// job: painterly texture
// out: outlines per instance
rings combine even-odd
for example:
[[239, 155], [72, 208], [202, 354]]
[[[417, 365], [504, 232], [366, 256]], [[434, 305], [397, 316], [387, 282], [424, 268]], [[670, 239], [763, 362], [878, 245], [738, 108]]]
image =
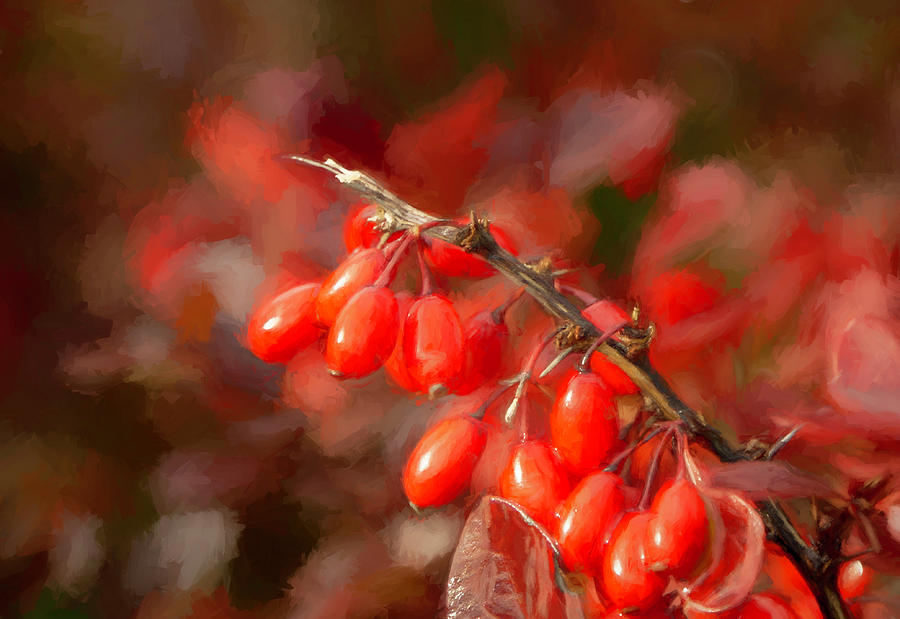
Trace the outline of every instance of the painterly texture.
[[[512, 507], [478, 498], [499, 493], [510, 454], [522, 440], [551, 442], [553, 398], [578, 361], [575, 354], [522, 393], [511, 428], [505, 423], [512, 391], [493, 401], [497, 380], [515, 378], [553, 322], [526, 298], [503, 308], [516, 289], [478, 258], [436, 243], [399, 261], [391, 282], [398, 325], [385, 317], [377, 354], [342, 380], [329, 372], [326, 330], [356, 291], [375, 282], [399, 240], [370, 220], [378, 212], [316, 171], [275, 159], [292, 152], [365, 170], [423, 211], [458, 222], [487, 216], [502, 245], [536, 266], [546, 257], [582, 307], [605, 308], [603, 329], [638, 305], [640, 324], [656, 325], [649, 358], [683, 399], [735, 441], [770, 444], [797, 429], [774, 460], [724, 464], [692, 446], [711, 521], [698, 568], [713, 575], [681, 597], [697, 615], [717, 604], [735, 612], [817, 616], [809, 592], [777, 549], [763, 542], [745, 501], [777, 497], [797, 513], [812, 514], [808, 497], [840, 503], [874, 480], [888, 480], [874, 505], [858, 504], [841, 550], [860, 559], [841, 572], [840, 589], [863, 618], [900, 614], [900, 469], [900, 16], [889, 1], [624, 0], [546, 3], [521, 0], [250, 1], [12, 0], [0, 6], [0, 222], [0, 617], [207, 617], [478, 616], [484, 607], [518, 616], [614, 616], [601, 583], [579, 582], [580, 596], [559, 590], [546, 539]], [[478, 460], [453, 473], [441, 510], [411, 511], [402, 481], [408, 458], [427, 429], [457, 415], [478, 415]], [[642, 444], [624, 461], [622, 509], [631, 510], [685, 471], [670, 435], [663, 433]], [[323, 284], [354, 248], [367, 267], [351, 290], [301, 301], [288, 340], [268, 338], [278, 326], [260, 307], [286, 291]], [[416, 347], [396, 342], [425, 277], [447, 303], [439, 323], [421, 331], [436, 352], [453, 339], [452, 377], [433, 355], [408, 369]], [[614, 391], [617, 429], [647, 420], [638, 388], [597, 353], [589, 365]], [[552, 488], [535, 517], [556, 535], [554, 510], [578, 481], [554, 461]], [[571, 438], [567, 444], [604, 452], [593, 471], [618, 454], [608, 431], [600, 445]], [[474, 566], [499, 565], [493, 581], [479, 580]], [[557, 353], [549, 348], [535, 362], [539, 372]], [[394, 313], [377, 302], [363, 313]], [[578, 547], [598, 556], [592, 538]]]

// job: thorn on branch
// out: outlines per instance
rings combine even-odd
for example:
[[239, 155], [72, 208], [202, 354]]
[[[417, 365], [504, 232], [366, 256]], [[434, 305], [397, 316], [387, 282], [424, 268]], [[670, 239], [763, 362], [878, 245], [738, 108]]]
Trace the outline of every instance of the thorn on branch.
[[486, 254], [494, 251], [499, 247], [489, 231], [490, 223], [486, 218], [478, 218], [472, 210], [470, 223], [458, 230], [454, 242], [468, 253], [473, 253]]

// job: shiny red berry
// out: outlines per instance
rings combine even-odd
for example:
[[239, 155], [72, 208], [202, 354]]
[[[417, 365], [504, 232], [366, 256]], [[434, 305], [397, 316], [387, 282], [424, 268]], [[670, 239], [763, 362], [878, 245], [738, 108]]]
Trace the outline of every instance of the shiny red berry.
[[399, 327], [399, 320], [397, 314], [397, 303], [392, 292], [387, 287], [373, 287], [369, 286], [355, 293], [342, 309], [329, 333], [326, 348], [326, 362], [330, 372], [343, 378], [358, 378], [369, 374], [380, 368], [391, 353], [395, 344]]
[[838, 588], [841, 595], [844, 599], [852, 599], [860, 596], [865, 593], [871, 583], [873, 576], [872, 570], [858, 559], [846, 562], [841, 566], [838, 575]]
[[501, 367], [504, 346], [508, 336], [508, 329], [505, 322], [496, 320], [493, 311], [484, 311], [475, 314], [464, 323], [464, 342], [465, 360], [457, 381], [451, 388], [454, 393], [462, 395], [470, 393], [497, 376]]
[[[622, 395], [639, 393], [639, 389], [623, 370], [610, 361], [601, 352], [595, 352], [590, 359], [591, 370], [602, 378], [616, 395]], [[611, 301], [603, 299], [596, 302], [582, 310], [582, 314], [602, 332], [609, 331], [630, 320], [628, 314], [620, 307]]]
[[412, 377], [409, 373], [403, 353], [403, 336], [405, 329], [406, 318], [409, 310], [414, 301], [414, 297], [409, 292], [399, 292], [395, 296], [398, 306], [399, 329], [396, 342], [393, 351], [385, 363], [385, 370], [391, 380], [404, 390], [411, 392], [421, 392], [422, 388]]
[[[633, 482], [645, 482], [656, 451], [660, 443], [665, 438], [665, 432], [654, 436], [638, 445], [631, 454], [630, 461], [630, 475]], [[677, 469], [677, 461], [670, 446], [664, 446], [661, 452], [657, 469], [657, 479], [668, 479], [674, 476]]]
[[315, 304], [319, 289], [319, 285], [315, 283], [307, 283], [289, 289], [263, 302], [254, 312], [248, 321], [247, 336], [248, 347], [256, 356], [265, 361], [283, 363], [287, 362], [298, 352], [317, 340], [321, 332], [316, 320]]
[[419, 441], [407, 461], [403, 474], [403, 485], [408, 500], [418, 507], [436, 507], [449, 503], [462, 493], [469, 485], [473, 471], [485, 447], [486, 433], [484, 424], [468, 416], [447, 418], [428, 430]]
[[[434, 270], [444, 275], [453, 277], [482, 278], [491, 275], [495, 272], [494, 268], [477, 254], [469, 253], [457, 246], [438, 239], [432, 239], [426, 250], [426, 256]], [[507, 234], [500, 228], [495, 225], [490, 225], [490, 232], [499, 245], [511, 253], [516, 254], [515, 246]], [[459, 221], [458, 224], [465, 224], [465, 221]]]
[[645, 542], [645, 551], [648, 564], [682, 578], [693, 572], [703, 555], [707, 539], [708, 520], [705, 503], [697, 488], [686, 479], [675, 479], [667, 482], [659, 489], [650, 508], [653, 518], [647, 529], [647, 538]]
[[345, 246], [351, 252], [360, 247], [367, 248], [374, 247], [380, 239], [382, 232], [378, 229], [374, 218], [377, 214], [377, 206], [363, 202], [352, 206], [345, 220], [343, 235]]
[[[343, 236], [345, 245], [348, 251], [352, 252], [358, 248], [369, 248], [377, 246], [384, 233], [377, 226], [375, 219], [378, 213], [377, 206], [362, 202], [352, 206], [345, 222]], [[397, 238], [403, 233], [395, 232], [389, 240]]]
[[576, 485], [559, 510], [560, 519], [557, 534], [564, 564], [567, 569], [573, 571], [580, 571], [593, 576], [598, 576], [602, 568], [602, 558], [608, 537], [626, 507], [622, 480], [616, 475], [602, 470], [585, 477]]
[[441, 295], [429, 294], [415, 301], [409, 309], [403, 329], [403, 354], [409, 374], [416, 383], [426, 392], [440, 387], [448, 388], [457, 378], [462, 368], [465, 357], [462, 327], [458, 316], [450, 301]]
[[567, 475], [559, 458], [549, 444], [543, 441], [530, 441], [516, 445], [511, 452], [505, 468], [501, 471], [499, 483], [500, 495], [518, 504], [538, 522], [553, 529], [558, 505], [569, 493], [570, 485]]
[[658, 604], [662, 598], [667, 582], [662, 575], [649, 569], [645, 561], [643, 548], [648, 526], [653, 515], [647, 512], [634, 512], [624, 515], [611, 534], [608, 547], [603, 559], [602, 584], [607, 596], [616, 607], [634, 607], [641, 610], [649, 609]]
[[327, 326], [333, 325], [341, 309], [354, 294], [363, 288], [372, 284], [381, 273], [387, 262], [383, 253], [380, 249], [373, 248], [358, 250], [347, 257], [323, 283], [316, 301], [316, 313], [320, 322]]
[[608, 457], [616, 442], [618, 433], [617, 411], [612, 392], [599, 376], [588, 372], [575, 372], [562, 384], [550, 414], [551, 442], [572, 472], [583, 475], [598, 468]]

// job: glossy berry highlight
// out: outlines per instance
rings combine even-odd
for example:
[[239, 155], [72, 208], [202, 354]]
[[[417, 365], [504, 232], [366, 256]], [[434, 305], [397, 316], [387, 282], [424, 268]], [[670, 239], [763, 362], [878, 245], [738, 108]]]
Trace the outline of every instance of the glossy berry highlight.
[[418, 507], [435, 507], [444, 505], [452, 501], [468, 487], [474, 469], [485, 447], [486, 433], [484, 424], [468, 416], [447, 418], [428, 430], [420, 440], [408, 458], [403, 474], [403, 487], [409, 501]]
[[298, 352], [310, 345], [318, 339], [321, 333], [316, 317], [315, 305], [320, 286], [314, 282], [293, 287], [264, 301], [254, 312], [249, 319], [247, 330], [247, 344], [252, 353], [264, 361], [276, 363], [286, 363]]
[[399, 328], [399, 320], [397, 314], [397, 303], [393, 293], [386, 287], [366, 287], [355, 294], [341, 310], [329, 334], [326, 347], [326, 362], [331, 373], [342, 378], [358, 378], [368, 375], [381, 367], [393, 350]]
[[600, 377], [592, 373], [575, 371], [561, 387], [550, 414], [551, 442], [573, 474], [583, 475], [598, 468], [608, 457], [617, 439], [618, 432], [617, 411], [612, 391]]
[[538, 522], [553, 529], [558, 505], [568, 495], [570, 488], [568, 477], [558, 456], [549, 444], [543, 441], [529, 441], [518, 445], [512, 449], [506, 465], [500, 474], [499, 489], [501, 496], [518, 504]]

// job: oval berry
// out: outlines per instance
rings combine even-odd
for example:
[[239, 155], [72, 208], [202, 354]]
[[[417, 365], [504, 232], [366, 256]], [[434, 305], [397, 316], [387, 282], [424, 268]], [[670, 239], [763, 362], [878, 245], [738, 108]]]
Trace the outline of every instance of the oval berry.
[[[377, 246], [384, 232], [378, 228], [375, 220], [378, 214], [378, 209], [375, 205], [362, 202], [352, 206], [348, 216], [345, 221], [343, 236], [345, 245], [348, 251], [352, 252], [358, 248], [369, 248]], [[396, 232], [390, 236], [389, 241], [398, 238], [403, 232]]]
[[464, 324], [464, 342], [465, 360], [457, 381], [452, 388], [453, 393], [461, 395], [470, 393], [498, 375], [501, 366], [504, 346], [508, 336], [508, 328], [503, 321], [496, 321], [494, 312], [487, 310], [474, 315]]
[[425, 391], [430, 391], [440, 386], [447, 387], [457, 380], [465, 358], [462, 327], [458, 315], [449, 300], [442, 296], [431, 294], [416, 300], [409, 309], [403, 329], [403, 353], [409, 374]]
[[[453, 277], [482, 278], [491, 275], [496, 271], [489, 263], [476, 254], [467, 252], [456, 245], [437, 239], [431, 239], [429, 244], [426, 248], [426, 257], [434, 270], [444, 275]], [[503, 230], [495, 225], [490, 225], [490, 232], [500, 246], [513, 254], [518, 253], [511, 239]], [[460, 220], [460, 224], [467, 223]]]
[[849, 561], [841, 565], [838, 575], [838, 588], [841, 595], [844, 599], [852, 599], [861, 596], [869, 586], [873, 578], [872, 570], [858, 559]]
[[414, 300], [413, 296], [407, 292], [400, 292], [395, 295], [398, 306], [399, 329], [395, 345], [391, 354], [385, 363], [385, 369], [388, 375], [398, 386], [407, 391], [412, 392], [422, 391], [422, 387], [415, 381], [409, 373], [403, 353], [403, 337], [407, 314]]
[[482, 423], [468, 416], [447, 418], [428, 430], [419, 441], [407, 461], [403, 474], [403, 484], [406, 495], [410, 502], [418, 507], [435, 507], [444, 505], [452, 501], [468, 487], [475, 467], [485, 447], [486, 437], [485, 427]]
[[[615, 394], [622, 395], [639, 393], [639, 389], [623, 370], [608, 359], [601, 352], [597, 352], [592, 355], [590, 363], [591, 370], [602, 378]], [[630, 317], [623, 309], [611, 301], [603, 299], [592, 304], [582, 310], [582, 315], [602, 332], [606, 332], [619, 326], [624, 322], [630, 322]]]
[[[658, 446], [665, 437], [665, 433], [660, 433], [644, 441], [635, 448], [630, 457], [630, 474], [632, 482], [645, 482]], [[671, 447], [668, 445], [663, 447], [661, 453], [657, 467], [656, 479], [669, 479], [675, 475], [677, 468], [677, 462]]]
[[557, 534], [563, 561], [567, 569], [573, 571], [580, 571], [593, 576], [598, 576], [602, 568], [602, 556], [609, 535], [613, 527], [625, 509], [625, 499], [622, 480], [614, 474], [603, 471], [599, 471], [585, 477], [576, 485], [559, 510], [560, 519]]
[[345, 245], [348, 251], [352, 252], [359, 247], [367, 248], [374, 247], [378, 242], [382, 233], [375, 223], [374, 218], [377, 214], [377, 206], [362, 202], [352, 206], [345, 220], [343, 235]]
[[561, 387], [550, 414], [550, 430], [552, 443], [569, 468], [576, 474], [583, 475], [598, 468], [606, 459], [616, 442], [618, 433], [617, 411], [612, 392], [600, 377], [591, 373], [575, 372]]
[[390, 354], [395, 344], [399, 327], [397, 312], [397, 303], [392, 292], [387, 287], [367, 287], [355, 293], [341, 310], [329, 334], [326, 346], [326, 362], [331, 373], [342, 378], [358, 378], [369, 374], [381, 367]]
[[545, 526], [554, 523], [556, 507], [568, 495], [570, 488], [569, 480], [558, 456], [547, 442], [540, 441], [528, 441], [513, 447], [506, 465], [500, 474], [499, 489], [501, 496], [518, 504], [534, 519]]
[[316, 320], [315, 305], [320, 286], [314, 283], [307, 283], [287, 290], [265, 301], [254, 311], [248, 323], [247, 334], [248, 347], [256, 356], [265, 361], [283, 363], [287, 362], [299, 352], [317, 340], [321, 332]]
[[355, 293], [373, 283], [385, 267], [387, 262], [383, 252], [379, 249], [372, 248], [359, 250], [347, 257], [323, 283], [316, 301], [316, 313], [320, 322], [327, 326], [333, 325], [341, 309]]
[[634, 512], [624, 515], [611, 534], [608, 547], [603, 559], [602, 584], [608, 598], [618, 607], [633, 607], [643, 610], [651, 608], [661, 601], [667, 582], [660, 574], [647, 568], [643, 549], [648, 527], [653, 515], [647, 512]]
[[682, 578], [693, 572], [704, 553], [708, 532], [708, 519], [704, 500], [694, 485], [685, 479], [675, 479], [667, 482], [659, 489], [650, 508], [653, 518], [647, 530], [648, 536], [645, 542], [645, 551], [648, 564], [658, 569], [663, 569], [677, 577]]

